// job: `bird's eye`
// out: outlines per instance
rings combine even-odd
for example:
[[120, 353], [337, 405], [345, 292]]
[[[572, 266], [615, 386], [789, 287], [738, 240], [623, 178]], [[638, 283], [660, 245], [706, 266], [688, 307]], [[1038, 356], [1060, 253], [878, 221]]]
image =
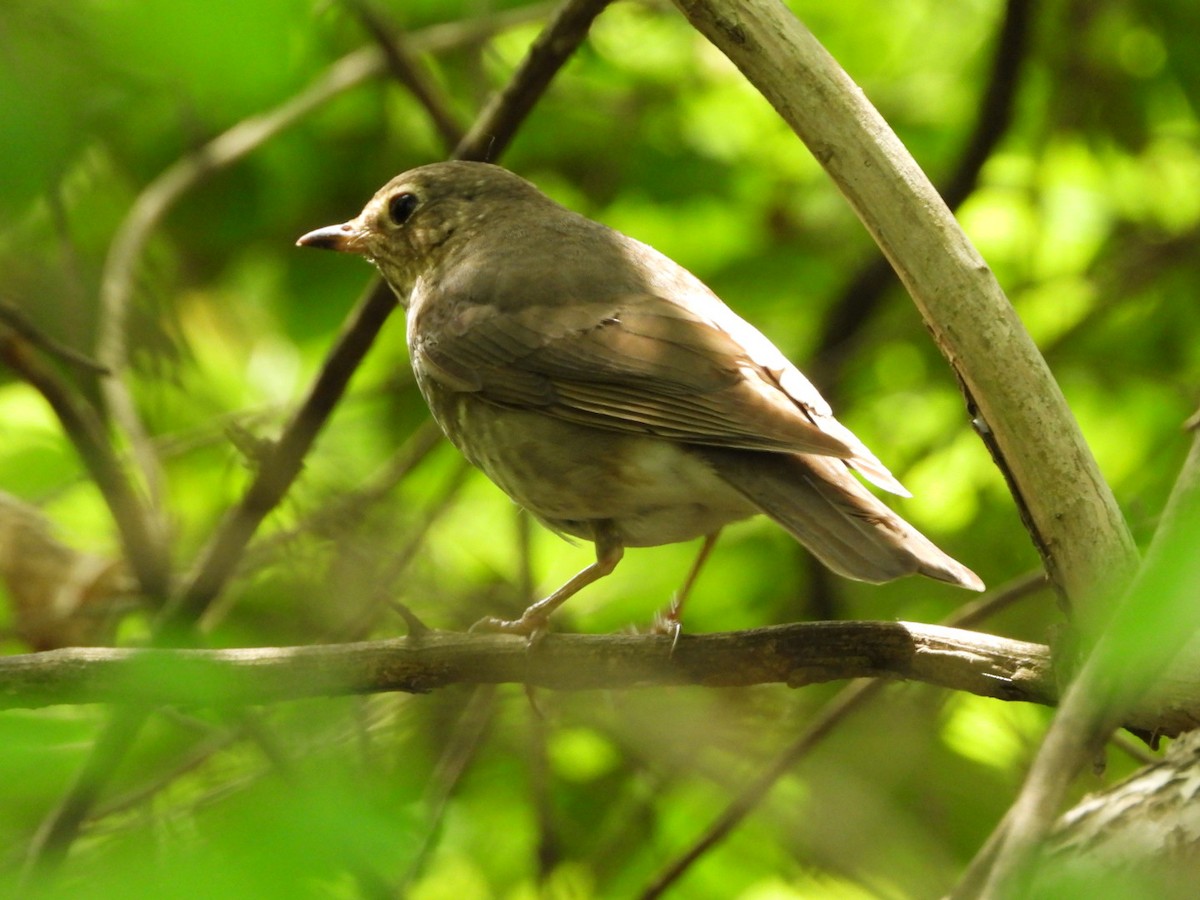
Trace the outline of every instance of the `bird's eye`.
[[391, 197], [388, 202], [388, 212], [393, 224], [402, 225], [409, 219], [419, 202], [415, 194], [408, 192], [401, 192]]

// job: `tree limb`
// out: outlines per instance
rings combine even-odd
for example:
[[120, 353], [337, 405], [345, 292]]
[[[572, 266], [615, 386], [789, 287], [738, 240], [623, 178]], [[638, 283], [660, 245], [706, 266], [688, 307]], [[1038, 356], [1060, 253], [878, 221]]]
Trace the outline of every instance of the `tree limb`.
[[914, 680], [998, 699], [1053, 704], [1057, 697], [1048, 648], [1041, 645], [939, 626], [894, 622], [815, 622], [705, 635], [682, 635], [673, 653], [670, 638], [657, 635], [550, 634], [532, 650], [522, 637], [431, 631], [420, 637], [333, 645], [220, 650], [178, 649], [71, 648], [0, 658], [0, 707], [34, 707], [57, 704], [111, 702], [219, 705], [267, 703], [308, 697], [398, 691], [421, 693], [452, 684], [518, 683], [559, 690], [619, 689], [686, 684], [728, 688], [781, 682], [793, 687], [851, 678], [883, 676]]
[[[71, 648], [0, 658], [0, 708], [32, 708], [51, 705], [113, 702], [218, 706], [270, 703], [304, 698], [398, 691], [420, 693], [454, 684], [517, 683], [557, 690], [613, 690], [674, 685], [733, 687], [781, 683], [793, 687], [863, 677], [884, 677], [916, 681], [1002, 700], [1055, 705], [1059, 691], [1047, 646], [942, 626], [900, 622], [803, 622], [736, 632], [681, 636], [673, 654], [669, 638], [657, 635], [550, 634], [533, 650], [520, 637], [429, 631], [418, 637], [331, 645], [214, 650], [190, 649]], [[1128, 727], [1168, 734], [1200, 725], [1200, 681], [1191, 670], [1126, 713]]]
[[692, 24], [730, 58], [796, 132], [833, 179], [896, 270], [977, 411], [978, 430], [988, 440], [1027, 514], [1027, 525], [1057, 587], [1072, 604], [1086, 633], [1095, 635], [1109, 615], [1111, 601], [1127, 583], [1137, 565], [1137, 553], [1124, 520], [1049, 369], [990, 271], [929, 181], [863, 93], [792, 13], [779, 0], [674, 0]]
[[1173, 690], [1180, 674], [1200, 671], [1200, 659], [1194, 638], [1200, 628], [1200, 559], [1196, 554], [1196, 539], [1200, 532], [1200, 430], [1193, 425], [1193, 442], [1170, 497], [1144, 563], [1116, 611], [1109, 628], [1102, 635], [1064, 695], [1063, 702], [1010, 811], [988, 843], [996, 849], [989, 879], [979, 895], [987, 899], [1019, 895], [1021, 886], [1032, 874], [1032, 861], [1064, 801], [1069, 785], [1109, 734], [1125, 720], [1129, 709], [1145, 706], [1145, 697]]

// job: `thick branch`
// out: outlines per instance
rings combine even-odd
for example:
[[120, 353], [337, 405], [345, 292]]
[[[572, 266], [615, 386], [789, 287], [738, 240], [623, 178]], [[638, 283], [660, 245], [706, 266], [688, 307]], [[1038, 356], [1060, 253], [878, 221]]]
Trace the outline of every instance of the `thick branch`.
[[1110, 628], [1103, 634], [1065, 694], [1064, 701], [1032, 765], [1020, 793], [994, 838], [998, 848], [990, 877], [980, 896], [987, 898], [1016, 896], [1037, 848], [1049, 830], [1074, 778], [1114, 729], [1126, 719], [1126, 709], [1145, 707], [1145, 698], [1173, 690], [1181, 673], [1200, 671], [1200, 658], [1195, 637], [1200, 627], [1200, 612], [1195, 601], [1200, 594], [1200, 566], [1196, 554], [1196, 538], [1200, 531], [1200, 430], [1195, 430], [1190, 451], [1171, 494], [1141, 570], [1116, 611]]
[[862, 92], [788, 9], [776, 0], [675, 0], [692, 24], [727, 55], [778, 111], [826, 169], [899, 274], [939, 346], [977, 406], [981, 432], [990, 438], [1026, 512], [1033, 537], [1057, 586], [1068, 597], [1093, 635], [1107, 615], [1107, 604], [1127, 582], [1137, 563], [1135, 548], [1119, 510], [1050, 371], [992, 274], [931, 184]]

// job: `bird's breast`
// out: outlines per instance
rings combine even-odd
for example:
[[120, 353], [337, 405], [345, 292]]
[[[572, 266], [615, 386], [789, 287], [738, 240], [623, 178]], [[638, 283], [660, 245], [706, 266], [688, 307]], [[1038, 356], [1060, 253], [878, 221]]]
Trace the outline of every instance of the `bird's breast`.
[[440, 427], [465, 456], [515, 501], [556, 531], [591, 539], [593, 522], [611, 522], [625, 546], [654, 546], [688, 540], [713, 532], [727, 523], [754, 515], [759, 510], [716, 475], [706, 462], [683, 445], [654, 437], [602, 430], [565, 421], [545, 412], [500, 407], [469, 393], [455, 392], [418, 373], [418, 381]]

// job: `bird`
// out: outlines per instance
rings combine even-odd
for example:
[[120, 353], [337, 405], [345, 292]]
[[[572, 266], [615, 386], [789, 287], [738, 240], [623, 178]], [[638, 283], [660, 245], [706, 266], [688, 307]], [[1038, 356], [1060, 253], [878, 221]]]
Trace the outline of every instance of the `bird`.
[[911, 496], [876, 456], [836, 418], [816, 388], [778, 348], [689, 271], [650, 246], [560, 205], [517, 174], [489, 162], [445, 161], [416, 167], [388, 181], [352, 220], [305, 233], [296, 244], [359, 255], [374, 265], [406, 311], [407, 344], [417, 384], [435, 420], [453, 444], [515, 502], [556, 534], [593, 541], [596, 560], [515, 619], [485, 618], [476, 628], [540, 638], [549, 629], [549, 616], [576, 592], [613, 572], [626, 548], [658, 546], [705, 537], [702, 551], [665, 620], [677, 638], [682, 600], [723, 526], [762, 513], [781, 526], [831, 570], [850, 579], [880, 584], [914, 573], [979, 592], [985, 585], [975, 573], [943, 552], [866, 488], [862, 481], [899, 496]]

